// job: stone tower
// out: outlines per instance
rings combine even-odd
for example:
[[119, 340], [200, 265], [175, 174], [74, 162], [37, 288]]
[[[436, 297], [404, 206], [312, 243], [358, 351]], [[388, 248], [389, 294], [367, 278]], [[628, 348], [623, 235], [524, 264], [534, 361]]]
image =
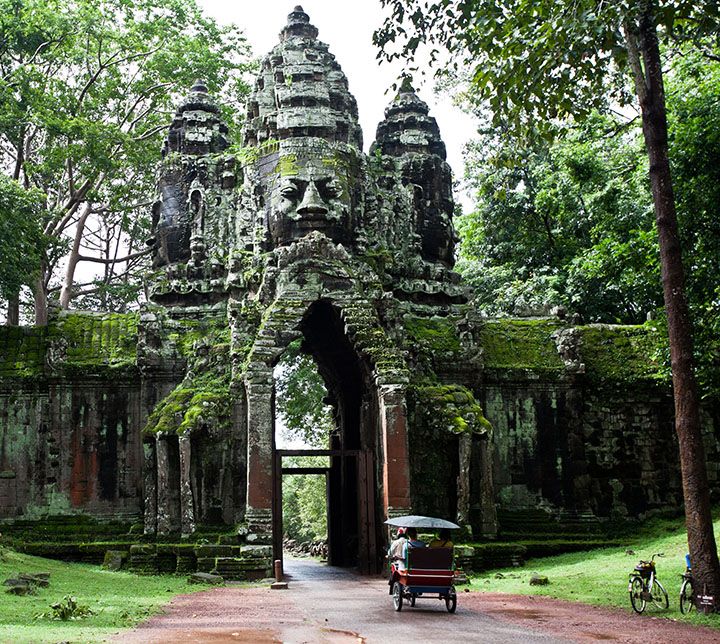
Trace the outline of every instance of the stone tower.
[[[170, 352], [166, 337], [194, 337], [182, 325], [203, 329], [192, 345], [181, 382], [171, 391], [148, 391], [158, 401], [146, 428], [146, 531], [187, 533], [213, 517], [243, 523], [249, 542], [273, 542], [280, 557], [279, 481], [282, 459], [274, 441], [273, 368], [291, 341], [302, 340], [302, 350], [313, 357], [326, 384], [337, 427], [328, 447], [330, 561], [341, 564], [359, 563], [363, 570], [377, 570], [384, 536], [383, 519], [415, 510], [455, 517], [470, 529], [471, 459], [483, 484], [473, 489], [483, 516], [475, 522], [480, 532], [493, 533], [495, 520], [490, 483], [491, 472], [482, 454], [491, 432], [473, 395], [474, 338], [467, 328], [467, 294], [453, 268], [452, 180], [437, 124], [410, 85], [404, 85], [386, 112], [369, 156], [364, 154], [356, 104], [341, 68], [300, 6], [290, 13], [277, 46], [265, 57], [248, 103], [244, 135], [245, 153], [238, 157], [226, 154], [226, 130], [203, 84], [197, 83], [179, 109], [168, 134], [159, 185], [161, 197], [154, 211], [155, 273], [151, 306], [145, 316], [148, 367], [168, 363], [152, 356]], [[413, 470], [423, 470], [432, 452], [440, 452], [446, 471], [436, 483], [453, 489], [449, 495], [413, 489]], [[451, 339], [449, 349], [426, 343], [442, 333]], [[460, 367], [451, 352], [464, 351], [468, 357]]]

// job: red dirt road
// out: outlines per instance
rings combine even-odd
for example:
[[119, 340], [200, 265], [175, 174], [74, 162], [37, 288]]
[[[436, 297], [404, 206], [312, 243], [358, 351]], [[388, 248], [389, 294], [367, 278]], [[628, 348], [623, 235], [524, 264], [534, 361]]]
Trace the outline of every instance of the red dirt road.
[[401, 641], [430, 643], [483, 642], [519, 644], [610, 641], [630, 644], [656, 641], [665, 644], [720, 643], [720, 631], [695, 627], [665, 619], [538, 597], [479, 593], [459, 593], [457, 614], [448, 615], [443, 602], [431, 600], [418, 601], [415, 609], [406, 604], [401, 613], [394, 612], [386, 581], [356, 575], [310, 562], [296, 560], [287, 562], [290, 589], [273, 591], [268, 588], [225, 587], [177, 597], [169, 605], [164, 615], [156, 616], [132, 631], [118, 634], [114, 642], [250, 642], [262, 644], [271, 642], [341, 644]]

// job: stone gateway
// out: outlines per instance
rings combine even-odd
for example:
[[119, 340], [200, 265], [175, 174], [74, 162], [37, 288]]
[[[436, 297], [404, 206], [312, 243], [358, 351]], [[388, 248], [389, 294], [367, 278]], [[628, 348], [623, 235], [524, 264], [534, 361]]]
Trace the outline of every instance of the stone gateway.
[[[682, 500], [670, 394], [656, 332], [649, 327], [575, 326], [560, 318], [487, 319], [476, 309], [454, 266], [452, 178], [437, 123], [407, 80], [387, 109], [369, 154], [364, 154], [356, 104], [343, 71], [300, 6], [290, 13], [277, 46], [264, 58], [247, 106], [243, 149], [231, 149], [221, 110], [200, 80], [179, 105], [165, 142], [152, 221], [153, 272], [147, 278], [151, 302], [137, 315], [61, 313], [45, 328], [0, 330], [0, 518], [17, 527], [50, 516], [140, 521], [145, 541], [174, 541], [215, 528], [239, 532], [241, 545], [218, 545], [211, 554], [172, 552], [178, 565], [217, 571], [221, 554], [239, 577], [267, 571], [272, 557], [281, 558], [281, 451], [276, 449], [273, 368], [295, 340], [315, 361], [326, 386], [336, 426], [328, 446], [329, 563], [378, 571], [386, 543], [385, 518], [410, 513], [437, 515], [458, 521], [476, 541], [560, 521], [593, 522], [679, 508]], [[719, 414], [706, 410], [706, 438], [713, 486], [717, 484]], [[136, 545], [129, 558], [162, 560], [161, 546]]]

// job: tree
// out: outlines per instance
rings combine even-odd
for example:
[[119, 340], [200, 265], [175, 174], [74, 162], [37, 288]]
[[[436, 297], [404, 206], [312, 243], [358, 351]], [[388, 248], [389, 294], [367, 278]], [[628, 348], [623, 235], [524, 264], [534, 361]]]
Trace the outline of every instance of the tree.
[[310, 447], [328, 449], [329, 435], [335, 427], [331, 407], [324, 402], [328, 394], [313, 358], [301, 352], [300, 342], [296, 341], [290, 344], [276, 367], [276, 405], [277, 413], [285, 429], [284, 436], [289, 439], [302, 442]]
[[650, 194], [646, 187], [647, 169], [636, 129], [630, 124], [594, 113], [581, 124], [557, 125], [553, 142], [539, 136], [519, 137], [510, 129], [485, 128], [466, 152], [466, 176], [476, 195], [475, 210], [457, 219], [462, 241], [458, 269], [476, 289], [476, 299], [487, 313], [519, 314], [545, 312], [558, 304], [590, 321], [639, 323], [660, 306], [659, 270]]
[[[607, 109], [612, 99], [625, 104], [630, 98], [625, 80], [628, 71], [632, 78], [635, 98], [640, 107], [660, 251], [663, 294], [668, 325], [675, 406], [675, 423], [679, 444], [689, 548], [698, 585], [720, 598], [720, 568], [712, 526], [705, 456], [701, 433], [699, 399], [693, 364], [693, 345], [668, 148], [667, 118], [660, 38], [672, 44], [692, 45], [715, 59], [720, 29], [720, 5], [712, 0], [621, 0], [609, 4], [595, 0], [576, 0], [571, 3], [552, 0], [442, 0], [435, 2], [416, 0], [380, 0], [392, 10], [392, 17], [375, 33], [375, 41], [385, 52], [385, 58], [413, 57], [422, 42], [431, 46], [431, 60], [437, 59], [439, 45], [447, 49], [472, 69], [471, 85], [479, 100], [488, 101], [496, 122], [506, 120], [519, 129], [568, 115], [583, 118], [594, 108]], [[388, 51], [392, 43], [400, 43], [400, 51]]]
[[[132, 273], [136, 261], [145, 251], [141, 246], [147, 218], [141, 214], [153, 192], [152, 180], [164, 130], [170, 121], [173, 106], [198, 76], [203, 78], [211, 90], [220, 96], [230, 121], [247, 89], [243, 76], [248, 67], [246, 41], [235, 26], [221, 27], [204, 16], [193, 0], [0, 0], [0, 163], [25, 187], [39, 188], [45, 196], [44, 234], [49, 238], [70, 238], [69, 254], [64, 259], [65, 276], [59, 284], [56, 273], [63, 268], [58, 258], [44, 257], [33, 285], [37, 323], [45, 322], [48, 292], [58, 289], [63, 307], [84, 292], [75, 285], [76, 268], [81, 261], [106, 267], [101, 284]], [[99, 285], [91, 283], [88, 290], [96, 292]]]
[[16, 326], [19, 322], [18, 295], [28, 276], [39, 271], [43, 248], [42, 221], [42, 203], [43, 195], [38, 191], [24, 189], [18, 182], [0, 175], [0, 297], [5, 298], [14, 304], [8, 313], [7, 324]]

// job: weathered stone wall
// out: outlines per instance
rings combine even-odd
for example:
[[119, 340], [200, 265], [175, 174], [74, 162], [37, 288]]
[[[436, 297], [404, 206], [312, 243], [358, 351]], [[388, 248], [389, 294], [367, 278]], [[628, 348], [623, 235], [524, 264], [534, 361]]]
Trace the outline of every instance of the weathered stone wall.
[[59, 381], [0, 388], [0, 518], [33, 518], [45, 514], [82, 513], [108, 517], [139, 516], [141, 495], [141, 449], [138, 429], [142, 416], [139, 387], [136, 381], [102, 381], [77, 377], [70, 381]]
[[494, 477], [500, 507], [506, 509], [546, 508], [550, 510], [592, 514], [599, 517], [639, 516], [652, 509], [678, 508], [682, 500], [670, 392], [638, 387], [628, 391], [595, 391], [580, 382], [570, 385], [563, 383], [552, 384], [516, 381], [485, 384], [481, 398], [486, 415], [494, 427], [495, 468]]
[[140, 391], [140, 375], [135, 365], [137, 316], [64, 314], [45, 328], [1, 328], [0, 333], [0, 518], [38, 518], [42, 515], [84, 513], [100, 517], [138, 516], [141, 509], [141, 450], [139, 428], [145, 416]]

